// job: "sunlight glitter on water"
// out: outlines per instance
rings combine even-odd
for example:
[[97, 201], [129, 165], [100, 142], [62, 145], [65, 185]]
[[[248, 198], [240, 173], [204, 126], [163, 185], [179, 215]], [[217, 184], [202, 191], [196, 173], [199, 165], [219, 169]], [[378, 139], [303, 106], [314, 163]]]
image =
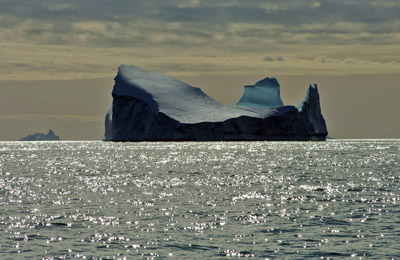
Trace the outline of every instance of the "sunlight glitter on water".
[[115, 143], [93, 142], [0, 142], [0, 230], [3, 235], [0, 239], [0, 258], [80, 258], [153, 259], [162, 258], [185, 259], [219, 259], [245, 257], [276, 259], [286, 258], [295, 259], [331, 259], [349, 257], [365, 259], [398, 257], [400, 253], [399, 199], [400, 175], [400, 140], [337, 140], [325, 142], [250, 142]]

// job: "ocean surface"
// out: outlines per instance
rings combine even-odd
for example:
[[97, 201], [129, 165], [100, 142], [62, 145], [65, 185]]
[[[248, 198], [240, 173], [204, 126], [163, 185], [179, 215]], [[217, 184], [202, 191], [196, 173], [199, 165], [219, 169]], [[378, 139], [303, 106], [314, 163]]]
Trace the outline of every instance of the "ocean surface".
[[261, 259], [400, 259], [400, 140], [330, 140], [326, 142], [157, 142], [145, 143], [79, 142], [0, 142], [0, 259], [210, 259], [254, 258]]

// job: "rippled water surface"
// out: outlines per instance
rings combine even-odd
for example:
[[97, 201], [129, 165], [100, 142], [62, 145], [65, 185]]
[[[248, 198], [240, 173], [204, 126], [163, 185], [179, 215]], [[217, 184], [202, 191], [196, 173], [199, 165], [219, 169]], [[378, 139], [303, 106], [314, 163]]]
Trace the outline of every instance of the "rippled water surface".
[[99, 142], [0, 142], [0, 259], [65, 259], [76, 258], [99, 259], [220, 259], [253, 257], [259, 259], [338, 259], [346, 258], [367, 259], [399, 259], [400, 252], [400, 140], [336, 140], [325, 142], [239, 142], [121, 143]]

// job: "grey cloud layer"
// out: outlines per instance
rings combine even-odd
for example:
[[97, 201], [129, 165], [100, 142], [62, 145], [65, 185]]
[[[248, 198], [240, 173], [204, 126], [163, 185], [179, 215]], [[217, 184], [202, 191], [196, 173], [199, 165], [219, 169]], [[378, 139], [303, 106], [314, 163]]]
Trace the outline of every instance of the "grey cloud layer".
[[[216, 0], [205, 0], [167, 1], [161, 0], [145, 1], [119, 0], [115, 1], [101, 0], [64, 1], [56, 0], [1, 0], [0, 7], [1, 36], [14, 41], [46, 44], [99, 45], [139, 46], [149, 44], [149, 42], [176, 45], [205, 44], [208, 40], [211, 44], [235, 47], [247, 39], [251, 41], [258, 39], [264, 42], [265, 38], [274, 39], [275, 43], [293, 44], [317, 41], [334, 41], [341, 44], [345, 44], [361, 42], [365, 44], [394, 44], [400, 30], [400, 5], [398, 1], [381, 0], [383, 1], [369, 0], [358, 1], [343, 0], [312, 1], [308, 0], [284, 1], [238, 0], [234, 1]], [[7, 29], [12, 29], [15, 35], [11, 34]]]
[[392, 54], [400, 52], [400, 2], [396, 0], [246, 0], [184, 0], [176, 1], [154, 0], [82, 0], [78, 1], [56, 0], [0, 0], [0, 79], [18, 79], [22, 76], [30, 79], [108, 77], [120, 63], [134, 64], [163, 73], [180, 73], [184, 74], [211, 73], [235, 74], [242, 73], [262, 73], [267, 70], [285, 74], [318, 73], [334, 74], [379, 72], [396, 74], [400, 69], [400, 57]]

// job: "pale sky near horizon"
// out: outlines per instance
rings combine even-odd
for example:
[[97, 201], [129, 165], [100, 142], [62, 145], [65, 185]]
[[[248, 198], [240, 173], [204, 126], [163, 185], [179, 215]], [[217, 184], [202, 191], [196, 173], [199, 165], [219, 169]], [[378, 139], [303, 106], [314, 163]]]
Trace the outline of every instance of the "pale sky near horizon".
[[276, 77], [281, 84], [282, 98], [285, 104], [297, 105], [304, 97], [308, 83], [319, 83], [322, 110], [331, 136], [341, 138], [400, 138], [400, 123], [398, 118], [400, 90], [400, 1], [396, 0], [277, 0], [273, 1], [251, 0], [186, 0], [176, 1], [154, 0], [145, 1], [133, 0], [85, 0], [77, 1], [55, 0], [0, 0], [0, 140], [14, 140], [35, 132], [46, 132], [50, 127], [64, 139], [72, 140], [101, 139], [104, 131], [103, 120], [106, 110], [111, 104], [111, 89], [118, 65], [127, 64], [178, 78], [199, 87], [219, 101], [232, 105], [240, 98], [245, 84], [252, 84], [265, 76]]

